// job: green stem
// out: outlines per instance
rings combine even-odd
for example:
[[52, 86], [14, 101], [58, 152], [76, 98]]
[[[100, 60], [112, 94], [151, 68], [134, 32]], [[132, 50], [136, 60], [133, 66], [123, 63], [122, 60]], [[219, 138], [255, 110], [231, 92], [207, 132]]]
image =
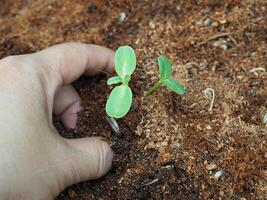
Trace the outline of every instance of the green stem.
[[162, 81], [160, 80], [158, 81], [152, 86], [147, 90], [149, 91], [146, 91], [144, 95], [147, 96], [154, 92], [162, 83]]

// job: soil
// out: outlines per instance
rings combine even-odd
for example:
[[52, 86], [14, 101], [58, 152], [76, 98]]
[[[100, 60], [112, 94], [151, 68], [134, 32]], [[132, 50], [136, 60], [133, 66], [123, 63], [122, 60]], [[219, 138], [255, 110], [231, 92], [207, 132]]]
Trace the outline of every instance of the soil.
[[[168, 1], [138, 0], [134, 1], [112, 0], [73, 1], [69, 0], [1, 0], [0, 5], [0, 58], [8, 55], [33, 52], [61, 42], [73, 41], [99, 44], [115, 49], [123, 45], [130, 45], [136, 50], [138, 65], [130, 84], [134, 93], [135, 108], [125, 117], [118, 120], [121, 134], [113, 133], [105, 118], [105, 102], [112, 88], [106, 85], [107, 75], [103, 74], [96, 77], [82, 77], [73, 84], [81, 96], [84, 110], [80, 114], [77, 130], [65, 129], [59, 120], [55, 117], [55, 125], [64, 137], [73, 138], [100, 135], [111, 141], [115, 156], [112, 170], [100, 180], [85, 182], [69, 187], [58, 196], [57, 200], [84, 199], [260, 199], [267, 199], [267, 127], [263, 122], [263, 117], [267, 110], [267, 0], [174, 0]], [[143, 96], [149, 85], [158, 79], [158, 67], [155, 59], [162, 54], [166, 55], [173, 61], [173, 77], [186, 86], [187, 92], [182, 98], [163, 86], [147, 98]], [[212, 98], [211, 93], [204, 95], [203, 90], [209, 91], [213, 90], [215, 95], [213, 107], [209, 110]], [[119, 19], [119, 15], [125, 11], [126, 19]]]

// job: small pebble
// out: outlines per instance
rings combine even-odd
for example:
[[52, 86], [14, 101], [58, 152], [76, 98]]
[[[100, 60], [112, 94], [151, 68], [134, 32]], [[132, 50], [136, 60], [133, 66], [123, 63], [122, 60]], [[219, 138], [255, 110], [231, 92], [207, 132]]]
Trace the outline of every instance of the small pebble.
[[149, 22], [149, 26], [151, 29], [155, 29], [155, 23], [152, 21]]
[[181, 143], [176, 143], [175, 146], [178, 150], [181, 146]]
[[154, 149], [155, 147], [155, 143], [152, 141], [147, 144], [147, 149]]
[[218, 27], [219, 25], [220, 24], [216, 21], [212, 23], [213, 28], [214, 27]]
[[168, 143], [165, 141], [161, 143], [161, 146], [164, 147], [168, 146]]
[[218, 179], [222, 174], [222, 171], [217, 171], [214, 176], [216, 176], [214, 177]]
[[255, 58], [257, 54], [257, 52], [252, 52], [251, 55], [251, 57]]
[[217, 167], [217, 165], [213, 163], [212, 163], [208, 165], [207, 164], [206, 169], [210, 171], [216, 169]]
[[207, 125], [206, 128], [208, 130], [212, 130], [212, 127], [209, 125]]
[[198, 21], [196, 21], [196, 25], [203, 26], [204, 24], [204, 20], [202, 19]]
[[121, 12], [119, 15], [119, 22], [121, 22], [125, 21], [126, 17], [126, 13], [125, 12]]
[[226, 40], [217, 40], [219, 41], [215, 41], [213, 44], [214, 47], [219, 47], [226, 51], [228, 49], [228, 45]]
[[253, 89], [249, 91], [249, 94], [254, 97], [256, 97], [257, 94], [255, 90]]
[[207, 26], [211, 26], [212, 24], [212, 20], [209, 18], [208, 18], [204, 20], [204, 25]]
[[222, 24], [226, 24], [227, 22], [228, 21], [224, 19], [219, 21], [221, 25]]

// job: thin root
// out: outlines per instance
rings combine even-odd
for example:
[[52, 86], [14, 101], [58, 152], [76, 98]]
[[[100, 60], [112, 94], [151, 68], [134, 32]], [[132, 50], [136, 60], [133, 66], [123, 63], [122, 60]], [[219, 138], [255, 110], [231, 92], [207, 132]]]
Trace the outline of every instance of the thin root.
[[152, 181], [144, 185], [147, 186], [159, 181], [159, 179], [157, 178]]
[[210, 88], [206, 88], [203, 92], [205, 96], [211, 98], [211, 101], [210, 106], [208, 110], [210, 113], [212, 111], [215, 99], [215, 94], [214, 89]]
[[257, 71], [258, 72], [264, 72], [267, 70], [265, 68], [261, 67], [256, 67], [258, 68], [254, 68], [249, 71], [250, 72], [254, 73], [257, 77], [258, 75]]
[[188, 68], [196, 67], [194, 68], [198, 69], [203, 70], [208, 66], [208, 63], [204, 62], [205, 63], [199, 63], [201, 64], [194, 62], [189, 62], [184, 65]]
[[[200, 46], [201, 46], [212, 40], [213, 40], [223, 37], [230, 36], [234, 33], [230, 32], [226, 32], [228, 33], [220, 33], [213, 36], [202, 42], [197, 45]], [[231, 39], [230, 37], [231, 41], [233, 38]], [[237, 41], [233, 40], [236, 41], [234, 43]]]
[[237, 46], [237, 42], [232, 35], [230, 35], [228, 36], [231, 41]]

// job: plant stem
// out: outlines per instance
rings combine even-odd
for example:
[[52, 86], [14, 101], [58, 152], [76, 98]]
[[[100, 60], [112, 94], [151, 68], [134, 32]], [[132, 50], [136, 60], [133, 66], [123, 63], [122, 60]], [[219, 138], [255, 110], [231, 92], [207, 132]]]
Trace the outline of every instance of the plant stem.
[[148, 89], [149, 90], [145, 92], [144, 96], [147, 96], [154, 92], [162, 83], [162, 81], [160, 80], [158, 81], [152, 86]]

